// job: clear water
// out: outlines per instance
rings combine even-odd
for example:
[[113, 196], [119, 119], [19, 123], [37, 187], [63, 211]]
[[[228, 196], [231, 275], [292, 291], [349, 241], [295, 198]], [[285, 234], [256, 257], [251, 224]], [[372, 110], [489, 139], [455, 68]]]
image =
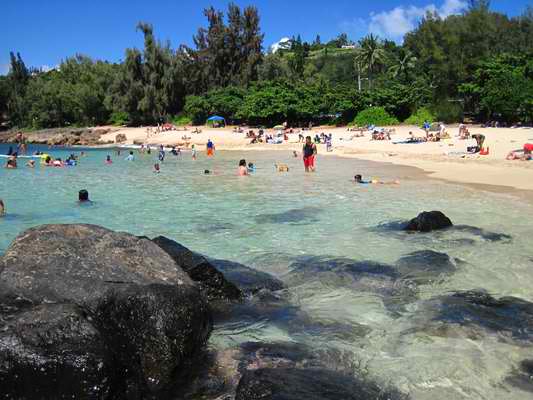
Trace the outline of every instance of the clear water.
[[[331, 347], [345, 351], [374, 378], [393, 385], [417, 399], [530, 399], [532, 394], [513, 387], [505, 379], [522, 359], [533, 358], [533, 347], [501, 340], [497, 334], [487, 333], [476, 339], [460, 334], [453, 337], [438, 336], [416, 329], [421, 322], [424, 301], [451, 291], [482, 288], [495, 296], [514, 296], [533, 301], [533, 249], [531, 239], [533, 231], [533, 207], [520, 199], [426, 179], [415, 179], [413, 170], [350, 159], [320, 157], [317, 174], [304, 174], [301, 161], [284, 152], [219, 152], [213, 160], [200, 155], [196, 162], [186, 152], [181, 158], [167, 157], [160, 174], [154, 174], [152, 168], [156, 154], [140, 156], [132, 163], [108, 150], [87, 150], [79, 165], [72, 168], [0, 169], [0, 196], [7, 205], [8, 216], [0, 219], [0, 254], [18, 234], [31, 226], [47, 223], [91, 223], [146, 236], [165, 235], [209, 257], [234, 261], [269, 273], [292, 284], [285, 295], [297, 310], [325, 327], [320, 334], [286, 321], [290, 313], [271, 315], [259, 320], [217, 325], [211, 340], [212, 347], [224, 349], [249, 340], [299, 341], [319, 349]], [[381, 288], [344, 281], [310, 279], [294, 283], [288, 273], [294, 261], [341, 258], [392, 264], [401, 257], [418, 250], [434, 250], [462, 260], [456, 272], [438, 282], [420, 286], [417, 297], [396, 314], [387, 309]], [[382, 223], [411, 218], [422, 210], [443, 210], [455, 222], [511, 235], [513, 239], [494, 242], [466, 232], [451, 232], [444, 235], [401, 235], [375, 228]], [[368, 177], [402, 180], [400, 185], [356, 186], [349, 181], [356, 172]], [[257, 164], [257, 172], [249, 178], [236, 176], [236, 166], [241, 156]], [[90, 207], [79, 207], [76, 201], [79, 189], [87, 189], [95, 203]], [[275, 173], [274, 162], [285, 162], [291, 167], [290, 173]], [[111, 166], [103, 164], [106, 154], [112, 154], [114, 162]], [[64, 158], [68, 152], [53, 150], [51, 154]], [[214, 170], [214, 175], [204, 176], [204, 169]], [[0, 145], [0, 154], [6, 154], [6, 147]]]

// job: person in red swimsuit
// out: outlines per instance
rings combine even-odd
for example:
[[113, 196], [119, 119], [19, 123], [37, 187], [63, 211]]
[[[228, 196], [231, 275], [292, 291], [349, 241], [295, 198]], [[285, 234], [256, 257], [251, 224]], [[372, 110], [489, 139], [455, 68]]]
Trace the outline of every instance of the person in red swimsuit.
[[307, 172], [315, 172], [315, 157], [317, 153], [317, 147], [312, 141], [311, 137], [307, 135], [306, 141], [303, 147], [303, 158], [305, 170]]

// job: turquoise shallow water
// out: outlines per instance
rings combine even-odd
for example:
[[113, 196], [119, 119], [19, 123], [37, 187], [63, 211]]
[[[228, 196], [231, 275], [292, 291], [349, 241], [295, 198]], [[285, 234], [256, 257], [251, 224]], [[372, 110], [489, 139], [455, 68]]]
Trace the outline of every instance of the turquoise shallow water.
[[[91, 223], [146, 236], [165, 235], [209, 257], [234, 261], [269, 273], [289, 283], [290, 287], [284, 294], [290, 304], [326, 329], [316, 332], [302, 326], [287, 324], [288, 313], [233, 325], [219, 324], [210, 344], [220, 350], [248, 340], [302, 341], [316, 348], [332, 347], [344, 351], [376, 379], [396, 386], [416, 399], [530, 399], [532, 394], [513, 387], [505, 379], [522, 359], [533, 358], [532, 347], [502, 340], [495, 333], [474, 339], [466, 335], [442, 336], [419, 332], [425, 300], [457, 290], [483, 288], [496, 297], [513, 295], [533, 302], [533, 247], [531, 243], [533, 207], [521, 199], [426, 179], [413, 179], [413, 170], [349, 159], [320, 157], [316, 174], [304, 174], [301, 161], [284, 152], [219, 152], [213, 160], [201, 156], [194, 162], [186, 152], [180, 159], [167, 154], [161, 174], [152, 173], [156, 152], [129, 162], [108, 150], [87, 150], [79, 165], [72, 168], [0, 169], [0, 197], [6, 201], [8, 216], [0, 220], [0, 254], [18, 234], [31, 226], [47, 223]], [[346, 280], [314, 279], [298, 280], [288, 273], [295, 262], [318, 264], [341, 258], [354, 262], [368, 260], [390, 265], [409, 253], [423, 250], [438, 251], [460, 260], [457, 271], [438, 281], [419, 286], [417, 296], [398, 312], [390, 312], [383, 295], [385, 282], [354, 283]], [[454, 222], [484, 229], [483, 235], [467, 230], [435, 235], [404, 235], [377, 227], [381, 224], [413, 217], [422, 210], [443, 210]], [[356, 173], [387, 180], [399, 178], [401, 185], [355, 186], [349, 179]], [[241, 155], [258, 166], [252, 177], [236, 177], [236, 166]], [[81, 208], [76, 202], [78, 189], [88, 189], [95, 204]], [[288, 163], [291, 169], [288, 174], [275, 173], [274, 162]], [[492, 241], [489, 232], [509, 234], [512, 239]], [[103, 164], [106, 154], [112, 154], [114, 162], [111, 166]], [[52, 155], [64, 158], [69, 152], [53, 149]], [[214, 175], [204, 176], [203, 169], [214, 170]], [[0, 154], [5, 154], [7, 148], [0, 145]]]

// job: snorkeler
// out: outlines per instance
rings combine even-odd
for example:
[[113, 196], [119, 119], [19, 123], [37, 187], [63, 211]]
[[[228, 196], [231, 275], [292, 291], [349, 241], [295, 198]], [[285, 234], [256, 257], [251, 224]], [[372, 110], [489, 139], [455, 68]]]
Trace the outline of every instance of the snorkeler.
[[363, 180], [361, 174], [360, 176], [359, 174], [354, 176], [354, 182], [358, 184], [398, 184], [400, 183], [399, 180], [389, 181], [381, 181], [377, 179], [373, 179], [368, 181]]

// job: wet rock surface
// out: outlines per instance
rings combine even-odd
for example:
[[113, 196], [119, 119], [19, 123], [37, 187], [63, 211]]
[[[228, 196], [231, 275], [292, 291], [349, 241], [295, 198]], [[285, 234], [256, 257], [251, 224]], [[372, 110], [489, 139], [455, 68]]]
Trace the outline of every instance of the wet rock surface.
[[45, 304], [25, 309], [11, 309], [11, 315], [3, 314], [8, 321], [4, 321], [0, 335], [0, 385], [2, 392], [11, 398], [22, 399], [35, 399], [54, 398], [60, 394], [66, 398], [100, 398], [109, 395], [111, 383], [108, 378], [109, 374], [105, 342], [90, 316], [81, 308], [72, 304]]
[[163, 236], [159, 236], [151, 240], [168, 254], [176, 263], [180, 267], [189, 275], [192, 280], [198, 283], [205, 292], [209, 300], [241, 300], [243, 295], [239, 288], [234, 284], [228, 281], [222, 273], [211, 263], [204, 257], [194, 252], [174, 241]]
[[[87, 398], [131, 399], [168, 398], [178, 394], [188, 381], [188, 376], [212, 329], [212, 320], [207, 301], [197, 286], [166, 252], [149, 240], [91, 225], [45, 225], [27, 231], [17, 237], [0, 260], [0, 371], [0, 378], [8, 384], [7, 398]], [[29, 388], [27, 382], [37, 382]]]
[[424, 212], [420, 213], [417, 217], [409, 221], [404, 228], [407, 231], [426, 232], [430, 232], [436, 230], [440, 230], [448, 228], [454, 225], [453, 224], [452, 221], [443, 213], [439, 211], [432, 211], [428, 212]]

